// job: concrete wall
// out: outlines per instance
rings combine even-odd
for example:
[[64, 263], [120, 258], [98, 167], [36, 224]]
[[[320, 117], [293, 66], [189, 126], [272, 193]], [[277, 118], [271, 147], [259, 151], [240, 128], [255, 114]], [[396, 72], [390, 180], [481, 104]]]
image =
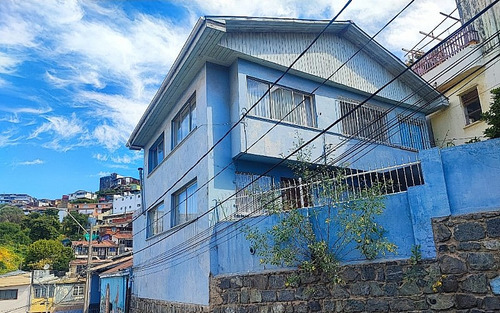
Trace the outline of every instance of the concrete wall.
[[17, 289], [17, 299], [7, 300], [0, 300], [0, 304], [2, 311], [13, 313], [23, 313], [28, 311], [30, 304], [30, 290], [31, 288], [29, 284], [27, 285], [17, 286], [1, 287], [0, 290], [8, 290]]

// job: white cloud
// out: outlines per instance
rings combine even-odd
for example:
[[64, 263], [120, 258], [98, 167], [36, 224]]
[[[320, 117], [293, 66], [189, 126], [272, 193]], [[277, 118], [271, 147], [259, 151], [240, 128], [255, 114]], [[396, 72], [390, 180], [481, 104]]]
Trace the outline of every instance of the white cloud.
[[9, 146], [16, 145], [23, 139], [23, 137], [19, 135], [15, 129], [11, 128], [6, 130], [5, 130], [0, 133], [0, 147], [5, 147]]
[[76, 114], [72, 112], [71, 118], [69, 119], [62, 116], [54, 116], [46, 117], [47, 122], [43, 124], [34, 131], [27, 139], [31, 139], [39, 137], [40, 135], [48, 132], [56, 135], [58, 139], [65, 139], [74, 137], [77, 135], [84, 133], [84, 131], [81, 126], [81, 122], [76, 118]]
[[36, 160], [29, 161], [17, 162], [16, 165], [24, 166], [37, 165], [43, 164], [46, 162], [40, 159], [34, 159]]
[[97, 154], [93, 154], [93, 158], [94, 158], [100, 161], [108, 161], [109, 158], [108, 155], [104, 154], [96, 153]]

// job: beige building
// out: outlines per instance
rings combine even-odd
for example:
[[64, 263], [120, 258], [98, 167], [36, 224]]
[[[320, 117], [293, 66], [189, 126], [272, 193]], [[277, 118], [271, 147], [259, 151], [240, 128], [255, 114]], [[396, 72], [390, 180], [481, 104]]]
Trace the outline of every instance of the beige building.
[[30, 301], [31, 272], [16, 271], [9, 273], [0, 276], [0, 312], [19, 313], [23, 313], [29, 311]]
[[[436, 146], [443, 147], [463, 144], [485, 139], [484, 131], [488, 126], [485, 122], [480, 120], [481, 114], [489, 110], [492, 101], [490, 90], [500, 87], [500, 64], [496, 58], [500, 51], [499, 45], [500, 15], [500, 5], [495, 5], [473, 23], [459, 32], [436, 49], [419, 61], [414, 68], [420, 75], [449, 98], [449, 106], [429, 115]], [[467, 22], [489, 4], [493, 2], [492, 0], [456, 0], [458, 9], [462, 23]]]

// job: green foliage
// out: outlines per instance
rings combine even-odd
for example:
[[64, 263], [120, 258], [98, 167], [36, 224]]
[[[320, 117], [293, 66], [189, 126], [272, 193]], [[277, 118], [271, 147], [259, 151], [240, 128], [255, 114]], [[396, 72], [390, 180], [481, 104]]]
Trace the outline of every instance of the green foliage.
[[37, 269], [43, 269], [46, 264], [50, 265], [52, 270], [68, 271], [69, 267], [69, 263], [74, 257], [73, 251], [71, 247], [65, 247], [59, 240], [48, 240], [42, 239], [31, 244], [28, 249], [25, 261], [26, 269], [30, 270]]
[[415, 265], [421, 262], [422, 258], [421, 245], [413, 245], [411, 251], [410, 263], [411, 265]]
[[30, 239], [34, 242], [41, 239], [56, 239], [60, 234], [59, 232], [60, 224], [57, 218], [53, 216], [47, 215], [42, 215], [38, 213], [31, 213], [25, 217], [25, 218], [22, 222], [22, 226], [27, 229], [29, 229], [29, 235]]
[[491, 126], [485, 130], [484, 133], [486, 137], [493, 138], [500, 138], [500, 88], [497, 88], [490, 91], [493, 96], [493, 102], [490, 107], [489, 111], [482, 114], [481, 119]]
[[6, 205], [8, 204], [3, 204], [1, 205], [0, 206], [0, 222], [20, 223], [24, 217], [25, 216], [23, 212], [20, 208], [14, 206]]
[[22, 229], [20, 225], [18, 224], [7, 222], [0, 222], [0, 245], [4, 245], [9, 246], [16, 247], [20, 245], [29, 245], [31, 242], [29, 235], [29, 229]]
[[[61, 232], [65, 235], [71, 240], [79, 240], [83, 239], [84, 234], [84, 230], [78, 225], [78, 223], [85, 228], [88, 223], [88, 216], [84, 214], [78, 212], [72, 211], [74, 212], [69, 212], [70, 216], [69, 215], [64, 217], [61, 226]], [[75, 218], [79, 222], [77, 223], [75, 222]], [[73, 216], [73, 218], [70, 217]]]
[[78, 200], [74, 200], [69, 203], [75, 204], [84, 203], [98, 203], [98, 200], [96, 199], [76, 199]]
[[44, 215], [50, 216], [54, 217], [58, 219], [59, 217], [59, 210], [55, 208], [48, 208], [44, 210]]
[[[302, 209], [295, 202], [286, 203], [280, 191], [263, 193], [259, 198], [264, 210], [274, 217], [276, 222], [272, 227], [263, 230], [248, 227], [244, 230], [247, 239], [260, 257], [260, 263], [282, 266], [296, 266], [306, 273], [324, 275], [335, 283], [340, 281], [338, 274], [339, 260], [346, 251], [353, 246], [369, 260], [387, 252], [395, 252], [396, 246], [387, 240], [384, 228], [375, 220], [385, 209], [383, 195], [385, 185], [379, 184], [362, 188], [354, 195], [349, 192], [350, 187], [345, 177], [346, 171], [310, 165], [311, 149], [303, 149], [298, 152], [297, 161], [289, 164], [301, 182], [316, 182], [313, 188], [310, 184], [302, 184], [300, 193], [308, 195], [314, 194], [314, 208]], [[312, 202], [312, 196], [306, 196], [308, 204]], [[296, 146], [302, 145], [300, 137]], [[332, 229], [339, 229], [334, 235]]]

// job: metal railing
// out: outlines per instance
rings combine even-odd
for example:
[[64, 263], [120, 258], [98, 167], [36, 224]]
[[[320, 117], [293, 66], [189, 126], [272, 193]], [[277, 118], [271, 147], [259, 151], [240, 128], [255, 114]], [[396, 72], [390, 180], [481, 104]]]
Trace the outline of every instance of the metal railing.
[[234, 209], [226, 212], [224, 217], [219, 217], [217, 221], [238, 218], [242, 216], [265, 214], [270, 206], [282, 210], [322, 206], [329, 201], [347, 201], [359, 199], [367, 196], [366, 192], [372, 187], [377, 187], [381, 195], [387, 195], [406, 191], [410, 187], [424, 184], [420, 161], [416, 161], [403, 164], [390, 166], [374, 170], [363, 171], [352, 169], [344, 169], [335, 178], [330, 174], [321, 175], [311, 182], [305, 182], [300, 179], [283, 179], [278, 183], [258, 192], [251, 186], [237, 193], [232, 202]]
[[423, 75], [458, 53], [471, 44], [475, 44], [479, 43], [479, 37], [478, 33], [471, 24], [461, 30], [451, 38], [427, 55], [421, 58], [413, 65], [412, 69], [419, 75]]

